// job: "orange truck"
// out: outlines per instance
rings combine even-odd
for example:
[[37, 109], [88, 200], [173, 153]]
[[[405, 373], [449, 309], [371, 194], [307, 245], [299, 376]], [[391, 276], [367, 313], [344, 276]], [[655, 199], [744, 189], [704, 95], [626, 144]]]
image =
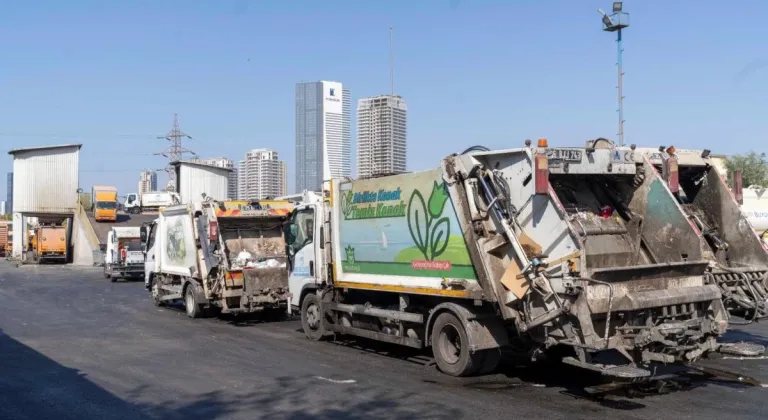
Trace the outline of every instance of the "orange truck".
[[115, 222], [117, 219], [117, 188], [113, 186], [96, 185], [92, 187], [92, 208], [94, 215], [94, 219], [98, 222]]
[[5, 221], [0, 221], [0, 256], [8, 256], [11, 242], [11, 236], [12, 226], [11, 222]]
[[62, 225], [41, 225], [35, 228], [35, 235], [34, 256], [36, 261], [66, 262], [67, 258], [67, 250], [66, 227]]

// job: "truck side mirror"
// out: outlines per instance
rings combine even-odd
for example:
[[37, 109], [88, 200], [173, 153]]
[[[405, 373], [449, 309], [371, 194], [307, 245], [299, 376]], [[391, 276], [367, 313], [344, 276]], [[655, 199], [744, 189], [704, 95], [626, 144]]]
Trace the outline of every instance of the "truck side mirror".
[[147, 236], [148, 236], [147, 232], [147, 228], [146, 226], [142, 226], [140, 229], [140, 240], [142, 244], [145, 244], [147, 241]]

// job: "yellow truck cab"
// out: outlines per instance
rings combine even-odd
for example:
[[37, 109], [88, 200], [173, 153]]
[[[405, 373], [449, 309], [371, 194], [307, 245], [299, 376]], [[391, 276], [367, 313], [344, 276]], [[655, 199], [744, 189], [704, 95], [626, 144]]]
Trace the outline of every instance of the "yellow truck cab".
[[106, 222], [115, 222], [117, 219], [117, 189], [113, 186], [103, 186], [97, 185], [92, 187], [92, 203], [94, 218], [97, 222], [105, 221]]

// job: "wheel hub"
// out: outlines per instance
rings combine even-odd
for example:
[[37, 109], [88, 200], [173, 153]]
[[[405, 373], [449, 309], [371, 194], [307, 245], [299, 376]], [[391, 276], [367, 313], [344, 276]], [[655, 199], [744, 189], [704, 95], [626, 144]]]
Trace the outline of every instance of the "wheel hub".
[[307, 323], [309, 327], [313, 329], [317, 329], [319, 324], [319, 317], [317, 305], [313, 304], [307, 308]]

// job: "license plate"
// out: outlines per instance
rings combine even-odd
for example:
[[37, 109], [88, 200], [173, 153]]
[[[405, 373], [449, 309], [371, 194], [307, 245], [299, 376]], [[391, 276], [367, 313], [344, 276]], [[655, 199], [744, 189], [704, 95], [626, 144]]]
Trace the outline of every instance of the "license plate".
[[582, 162], [582, 151], [573, 149], [547, 149], [546, 155], [549, 160], [559, 160], [573, 162]]

